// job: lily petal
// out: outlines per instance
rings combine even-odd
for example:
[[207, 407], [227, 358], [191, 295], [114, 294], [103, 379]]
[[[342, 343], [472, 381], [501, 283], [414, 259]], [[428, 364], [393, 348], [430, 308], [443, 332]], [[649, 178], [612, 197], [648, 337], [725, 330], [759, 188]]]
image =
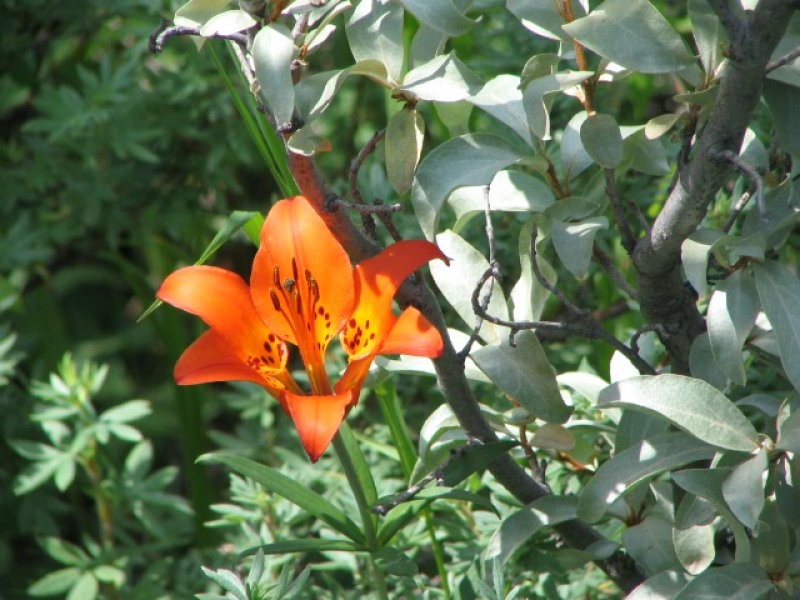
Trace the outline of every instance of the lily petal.
[[354, 301], [352, 266], [346, 252], [305, 197], [298, 196], [277, 202], [269, 212], [261, 232], [261, 245], [255, 259], [251, 277], [253, 300], [257, 311], [265, 323], [283, 339], [299, 346], [302, 354], [306, 343], [316, 347], [321, 355], [330, 341], [341, 329], [352, 310]]
[[241, 361], [219, 334], [212, 329], [205, 332], [183, 352], [174, 369], [174, 379], [180, 385], [188, 385], [227, 381], [248, 381], [263, 386], [275, 396], [279, 395], [283, 386], [276, 387], [275, 383], [260, 375]]
[[[192, 266], [179, 269], [167, 277], [156, 294], [158, 298], [176, 307], [198, 316], [215, 331], [226, 346], [226, 355], [233, 355], [243, 364], [262, 374], [284, 373], [289, 350], [262, 322], [253, 305], [248, 286], [238, 274], [219, 268], [208, 266]], [[202, 351], [209, 351], [208, 347], [202, 347]]]
[[333, 395], [299, 395], [286, 391], [282, 394], [283, 403], [296, 426], [302, 443], [312, 462], [316, 462], [325, 451], [336, 433], [345, 416], [347, 407], [351, 404], [352, 396], [350, 391]]
[[438, 329], [414, 307], [407, 307], [399, 316], [386, 339], [380, 347], [379, 354], [401, 354], [434, 358], [438, 357], [443, 349], [443, 340]]
[[397, 243], [387, 248], [376, 256], [359, 263], [355, 269], [356, 297], [356, 307], [341, 334], [342, 344], [351, 359], [358, 359], [376, 353], [393, 328], [396, 320], [391, 310], [394, 295], [408, 276], [427, 262], [434, 259], [440, 259], [448, 262], [447, 258], [435, 244], [422, 240], [405, 240]]

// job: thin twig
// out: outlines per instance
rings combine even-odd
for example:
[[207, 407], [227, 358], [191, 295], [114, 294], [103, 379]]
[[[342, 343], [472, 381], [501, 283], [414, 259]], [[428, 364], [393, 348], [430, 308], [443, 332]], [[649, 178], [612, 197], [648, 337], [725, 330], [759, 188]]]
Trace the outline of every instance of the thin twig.
[[723, 150], [717, 154], [731, 163], [751, 180], [755, 186], [756, 204], [762, 219], [766, 218], [767, 211], [765, 201], [763, 180], [761, 176], [755, 168], [741, 159], [737, 154], [730, 150]]
[[604, 173], [606, 184], [606, 192], [611, 202], [612, 210], [617, 226], [621, 233], [623, 246], [630, 256], [633, 252], [636, 245], [636, 238], [625, 216], [617, 188], [616, 183], [615, 174], [613, 169], [604, 169]]
[[[200, 36], [200, 28], [184, 26], [170, 26], [168, 28], [164, 22], [160, 27], [150, 35], [149, 42], [149, 47], [152, 53], [156, 54], [161, 52], [166, 41], [170, 38], [178, 36]], [[242, 45], [246, 46], [248, 42], [248, 35], [241, 33], [232, 33], [228, 34], [216, 34], [209, 36], [202, 36], [230, 40]]]
[[[489, 186], [485, 186], [484, 190], [485, 208], [485, 229], [487, 237], [489, 249], [489, 263], [490, 267], [488, 271], [491, 277], [489, 288], [479, 304], [483, 311], [486, 311], [492, 295], [495, 282], [500, 276], [495, 258], [495, 242], [493, 226], [491, 220]], [[463, 361], [465, 361], [478, 337], [481, 328], [483, 324], [483, 319], [476, 313], [478, 319], [465, 345], [458, 353], [459, 358]], [[484, 279], [476, 289], [475, 293], [479, 293], [485, 282]]]
[[765, 75], [795, 60], [800, 57], [800, 47], [798, 47], [789, 52], [780, 58], [767, 64], [765, 71]]
[[401, 504], [412, 500], [426, 487], [434, 481], [439, 485], [443, 485], [446, 470], [452, 462], [464, 454], [471, 448], [477, 445], [481, 445], [483, 442], [476, 438], [469, 438], [465, 445], [453, 450], [445, 461], [434, 470], [422, 478], [416, 483], [395, 495], [392, 499], [384, 503], [377, 504], [371, 507], [372, 512], [381, 516], [386, 516], [390, 510]]
[[519, 435], [521, 446], [530, 466], [533, 478], [549, 491], [551, 491], [549, 486], [546, 481], [546, 463], [538, 460], [534, 449], [530, 445], [527, 435], [527, 427], [524, 423], [519, 426]]
[[[395, 242], [399, 241], [403, 239], [393, 220], [390, 212], [377, 212], [376, 215]], [[383, 206], [383, 201], [377, 197], [373, 199], [373, 204], [376, 206]]]
[[332, 196], [332, 204], [331, 208], [335, 211], [335, 207], [340, 207], [357, 211], [361, 214], [369, 214], [384, 213], [401, 212], [403, 209], [401, 204], [380, 204], [370, 205], [348, 202], [337, 196]]
[[639, 351], [639, 347], [638, 343], [641, 336], [647, 332], [656, 332], [662, 341], [668, 338], [669, 334], [666, 329], [662, 324], [657, 323], [653, 324], [647, 324], [639, 328], [633, 335], [631, 339], [630, 346], [638, 355]]
[[749, 192], [745, 192], [737, 201], [732, 208], [729, 216], [722, 229], [726, 234], [730, 231], [736, 220], [751, 198], [752, 196]]
[[[385, 136], [385, 129], [376, 132], [361, 150], [351, 164], [348, 176], [348, 182], [351, 195], [356, 204], [366, 205], [366, 204], [358, 188], [358, 174], [364, 162], [375, 150], [378, 144]], [[371, 214], [362, 212], [361, 216], [363, 229], [373, 241], [377, 241], [377, 235], [375, 229], [375, 224]]]

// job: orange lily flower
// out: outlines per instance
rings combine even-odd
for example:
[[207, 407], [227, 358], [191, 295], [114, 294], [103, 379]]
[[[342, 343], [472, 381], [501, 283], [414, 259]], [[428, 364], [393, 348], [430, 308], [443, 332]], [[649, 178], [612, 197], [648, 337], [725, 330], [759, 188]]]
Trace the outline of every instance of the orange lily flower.
[[[253, 263], [250, 285], [235, 273], [211, 266], [190, 266], [169, 274], [156, 294], [161, 300], [200, 317], [210, 328], [182, 354], [173, 372], [179, 385], [236, 380], [256, 382], [278, 399], [295, 424], [304, 447], [313, 462], [325, 451], [350, 408], [355, 404], [372, 360], [379, 354], [408, 354], [436, 358], [442, 351], [442, 339], [437, 329], [412, 306], [396, 317], [392, 311], [393, 298], [400, 285], [411, 273], [433, 258], [448, 260], [434, 244], [424, 241], [401, 241], [353, 268], [346, 253], [305, 197], [298, 196], [280, 201], [269, 211], [261, 232], [261, 244]], [[340, 380], [332, 387], [325, 366], [325, 351], [337, 333], [350, 361]], [[288, 344], [296, 345], [308, 376], [311, 392], [302, 389], [287, 370]]]

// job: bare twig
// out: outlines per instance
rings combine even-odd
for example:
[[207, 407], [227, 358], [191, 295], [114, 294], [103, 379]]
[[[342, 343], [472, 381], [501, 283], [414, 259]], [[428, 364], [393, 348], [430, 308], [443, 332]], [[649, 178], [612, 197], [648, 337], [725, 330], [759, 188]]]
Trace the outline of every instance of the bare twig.
[[544, 487], [550, 491], [550, 488], [546, 481], [546, 463], [538, 460], [534, 449], [530, 445], [527, 435], [527, 427], [524, 423], [519, 426], [519, 435], [521, 446], [529, 463], [533, 478], [537, 481]]
[[800, 58], [800, 47], [798, 47], [789, 52], [780, 58], [767, 64], [765, 70], [765, 74], [767, 74], [799, 58]]
[[[161, 52], [166, 41], [172, 37], [181, 36], [200, 36], [199, 28], [184, 26], [166, 26], [165, 22], [160, 27], [150, 35], [149, 42], [149, 47], [152, 53], [156, 54]], [[208, 37], [231, 40], [241, 45], [246, 46], [248, 42], [248, 35], [241, 33], [232, 33], [230, 34], [216, 34]]]
[[756, 204], [762, 219], [767, 215], [764, 193], [764, 184], [761, 176], [755, 168], [744, 161], [735, 153], [730, 150], [723, 150], [717, 154], [731, 163], [751, 180], [755, 186]]
[[372, 512], [381, 516], [386, 516], [390, 510], [401, 504], [412, 500], [425, 488], [434, 481], [439, 485], [443, 485], [445, 473], [450, 464], [455, 460], [464, 454], [471, 448], [477, 445], [481, 445], [483, 442], [476, 438], [469, 438], [465, 445], [453, 450], [445, 461], [434, 470], [406, 489], [398, 493], [389, 501], [372, 506]]
[[[495, 258], [495, 242], [493, 226], [491, 219], [490, 205], [489, 186], [485, 186], [484, 190], [485, 206], [485, 229], [487, 237], [489, 249], [489, 263], [490, 267], [487, 271], [490, 282], [489, 289], [480, 301], [479, 305], [485, 313], [488, 308], [495, 282], [500, 276]], [[478, 319], [464, 347], [457, 353], [463, 362], [469, 354], [473, 345], [478, 337], [483, 321], [478, 312], [475, 312]], [[476, 293], [478, 296], [486, 280], [487, 279], [483, 279], [473, 292], [473, 303], [478, 301]]]
[[664, 326], [661, 324], [655, 323], [657, 324], [647, 324], [639, 328], [634, 334], [631, 339], [630, 346], [638, 355], [639, 351], [639, 340], [642, 335], [647, 332], [656, 332], [659, 336], [662, 342], [669, 337], [669, 334]]
[[[389, 233], [395, 242], [399, 241], [403, 239], [392, 218], [391, 212], [377, 212], [376, 215]], [[377, 197], [373, 199], [374, 206], [383, 206], [383, 201]]]
[[[348, 176], [348, 182], [351, 195], [356, 204], [366, 205], [362, 196], [358, 188], [358, 174], [364, 162], [375, 150], [378, 144], [385, 136], [385, 129], [376, 132], [358, 154], [351, 164]], [[374, 221], [369, 213], [362, 212], [361, 215], [363, 229], [373, 241], [377, 240]]]
[[401, 204], [381, 204], [369, 205], [358, 203], [354, 203], [348, 202], [335, 195], [331, 197], [331, 204], [330, 209], [334, 210], [338, 207], [354, 210], [362, 214], [390, 213], [395, 212], [401, 212], [403, 209]]
[[737, 201], [732, 208], [731, 212], [722, 229], [726, 234], [730, 231], [739, 215], [751, 198], [751, 194], [749, 192], [745, 192]]

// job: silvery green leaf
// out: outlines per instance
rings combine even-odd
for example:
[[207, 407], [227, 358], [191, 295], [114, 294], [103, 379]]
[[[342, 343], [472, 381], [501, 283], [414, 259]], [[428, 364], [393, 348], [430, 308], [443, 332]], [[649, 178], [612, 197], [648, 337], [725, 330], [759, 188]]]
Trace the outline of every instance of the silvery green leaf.
[[729, 379], [722, 370], [714, 357], [708, 332], [703, 332], [692, 341], [689, 360], [690, 372], [693, 377], [703, 380], [712, 385], [720, 391], [724, 391], [727, 387], [729, 383]]
[[434, 110], [447, 129], [451, 137], [455, 137], [467, 134], [470, 132], [469, 120], [473, 110], [473, 105], [465, 100], [449, 103], [434, 103]]
[[718, 230], [704, 229], [698, 229], [685, 240], [681, 248], [681, 259], [686, 277], [700, 296], [704, 296], [708, 290], [708, 285], [706, 275], [709, 255], [718, 241], [725, 237], [724, 233]]
[[763, 262], [765, 252], [769, 249], [778, 249], [785, 244], [800, 219], [800, 186], [788, 179], [768, 191], [765, 195], [766, 212], [762, 215], [761, 211], [752, 209], [747, 212], [741, 228], [741, 238], [735, 237], [727, 244], [730, 256], [729, 260], [736, 261], [734, 251], [740, 256], [748, 256], [755, 257], [758, 261]]
[[346, 69], [329, 71], [317, 73], [301, 80], [295, 88], [296, 102], [300, 114], [307, 120], [312, 120], [321, 114], [331, 103], [335, 95], [348, 77], [355, 75], [365, 76], [380, 84], [388, 87], [386, 68], [382, 63], [376, 60], [359, 61]]
[[723, 483], [722, 488], [723, 497], [733, 513], [745, 526], [751, 529], [755, 527], [764, 505], [764, 487], [767, 465], [767, 455], [764, 449], [760, 448], [752, 457], [736, 466]]
[[709, 501], [697, 497], [692, 494], [686, 494], [680, 504], [676, 513], [672, 537], [676, 555], [682, 566], [688, 573], [695, 575], [705, 571], [712, 563], [716, 555], [714, 540], [714, 527], [713, 522], [716, 516], [716, 512]]
[[567, 71], [544, 76], [533, 80], [523, 89], [523, 103], [530, 129], [540, 139], [550, 139], [549, 101], [548, 97], [555, 93], [574, 87], [594, 74], [590, 71]]
[[442, 54], [449, 37], [440, 31], [422, 23], [419, 27], [412, 40], [409, 59], [409, 67], [414, 68], [428, 62], [434, 58]]
[[398, 0], [401, 4], [421, 22], [451, 37], [459, 36], [467, 32], [475, 25], [475, 21], [467, 18], [458, 10], [451, 0]]
[[288, 126], [291, 122], [295, 104], [295, 90], [291, 72], [291, 65], [297, 53], [291, 34], [287, 28], [277, 23], [272, 23], [263, 27], [255, 36], [252, 52], [257, 80], [259, 84], [261, 96], [279, 128]]
[[576, 498], [572, 496], [563, 496], [553, 495], [541, 498], [511, 514], [503, 520], [488, 542], [485, 553], [487, 558], [499, 560], [500, 564], [504, 564], [513, 553], [542, 528], [552, 526], [565, 521], [576, 518]]
[[579, 499], [578, 516], [590, 523], [600, 520], [618, 498], [636, 485], [666, 471], [670, 471], [695, 461], [710, 458], [714, 453], [714, 448], [686, 434], [679, 432], [666, 432], [644, 440], [616, 454], [609, 460], [601, 465], [582, 491]]
[[742, 142], [740, 153], [740, 158], [745, 162], [757, 169], [768, 169], [769, 163], [769, 158], [768, 153], [762, 142], [758, 138], [752, 129], [747, 128]]
[[[652, 140], [659, 138], [668, 132], [675, 125], [682, 115], [676, 111], [671, 113], [667, 113], [651, 118], [645, 125], [644, 131], [647, 139]], [[704, 2], [706, 0], [700, 0]]]
[[199, 34], [205, 37], [212, 37], [216, 35], [228, 35], [248, 29], [256, 24], [255, 19], [248, 13], [240, 9], [228, 10], [213, 16], [200, 27]]
[[710, 568], [690, 581], [675, 598], [675, 600], [696, 600], [701, 598], [705, 600], [755, 600], [762, 597], [776, 586], [759, 567], [751, 563], [742, 563], [737, 562], [723, 567]]
[[[550, 0], [507, 0], [506, 4], [509, 11], [521, 20], [522, 25], [537, 35], [554, 40], [559, 40], [567, 38], [562, 29], [564, 18], [559, 11], [559, 6]], [[587, 13], [584, 7], [579, 1], [571, 0], [572, 10], [575, 17], [582, 17]]]
[[619, 165], [623, 157], [623, 144], [619, 126], [613, 116], [600, 113], [594, 113], [586, 118], [581, 125], [580, 132], [581, 141], [585, 150], [594, 161], [603, 168], [612, 169]]
[[421, 100], [441, 102], [454, 102], [460, 100], [465, 100], [476, 94], [481, 84], [480, 79], [471, 71], [452, 53], [435, 57], [430, 61], [411, 70], [405, 76], [400, 90], [414, 95]]
[[412, 187], [412, 202], [423, 233], [428, 240], [433, 239], [437, 228], [440, 210], [446, 199], [455, 188], [466, 186], [488, 185], [497, 172], [523, 158], [523, 156], [499, 137], [488, 134], [469, 134], [449, 140], [436, 148], [423, 158], [417, 170]]
[[652, 415], [646, 413], [633, 411], [624, 411], [618, 420], [614, 446], [616, 454], [639, 443], [643, 440], [652, 438], [660, 434], [666, 433], [669, 429], [669, 424], [664, 420]]
[[623, 533], [622, 538], [623, 544], [627, 552], [637, 563], [643, 567], [646, 575], [651, 575], [667, 570], [674, 570], [682, 567], [676, 555], [672, 541], [672, 524], [663, 516], [654, 514], [648, 516], [642, 521], [626, 529]]
[[520, 88], [522, 89], [531, 83], [535, 79], [556, 73], [556, 67], [565, 59], [561, 55], [550, 53], [539, 53], [529, 58], [524, 65], [520, 78]]
[[772, 116], [775, 132], [782, 149], [796, 157], [800, 155], [800, 111], [795, 110], [800, 103], [800, 88], [778, 81], [769, 80], [765, 82], [763, 96]]
[[679, 71], [695, 64], [695, 59], [687, 50], [679, 34], [657, 9], [648, 0], [606, 0], [584, 17], [563, 25], [562, 29], [579, 42], [598, 54], [631, 70], [646, 73], [659, 73]]
[[648, 175], [660, 176], [670, 173], [671, 169], [668, 159], [667, 152], [661, 140], [657, 139], [651, 140], [647, 138], [644, 128], [639, 128], [629, 135], [625, 135], [625, 128], [621, 128], [623, 135], [624, 160], [629, 160], [632, 168]]
[[[488, 262], [482, 254], [457, 234], [449, 230], [436, 235], [436, 242], [443, 253], [450, 258], [451, 263], [449, 267], [440, 261], [430, 263], [430, 271], [435, 283], [445, 298], [470, 329], [477, 324], [478, 318], [474, 313], [471, 300], [472, 294], [478, 282], [489, 266]], [[508, 319], [508, 309], [501, 287], [496, 284], [492, 286], [490, 299], [487, 309], [490, 314], [502, 319]], [[502, 328], [484, 320], [480, 330], [480, 337], [489, 343], [498, 343], [502, 336]], [[484, 289], [485, 294], [489, 289], [488, 281]]]
[[568, 174], [570, 178], [576, 177], [592, 164], [592, 159], [587, 152], [583, 145], [580, 134], [581, 127], [587, 118], [587, 114], [584, 110], [575, 114], [570, 120], [565, 128], [562, 136], [559, 150], [561, 159], [562, 169]]
[[692, 27], [692, 32], [699, 52], [699, 56], [707, 77], [713, 77], [724, 57], [724, 49], [728, 39], [727, 33], [718, 18], [706, 0], [688, 0], [688, 11]]
[[798, 391], [800, 388], [800, 330], [800, 280], [775, 261], [767, 261], [763, 265], [753, 264], [756, 285], [763, 309], [772, 326], [777, 338], [782, 365], [787, 377]]
[[565, 267], [577, 278], [581, 278], [586, 275], [591, 259], [595, 236], [598, 230], [608, 227], [608, 219], [603, 216], [596, 216], [575, 223], [570, 222], [554, 221], [551, 226], [551, 234], [555, 250]]
[[518, 403], [532, 415], [549, 423], [564, 423], [569, 417], [571, 410], [563, 401], [555, 377], [555, 372], [535, 334], [528, 329], [517, 334], [513, 348], [506, 339], [498, 345], [488, 345], [470, 354], [477, 365], [501, 391]]
[[196, 27], [198, 28], [215, 16], [234, 6], [233, 0], [190, 0], [176, 10], [173, 21], [176, 26]]
[[501, 74], [488, 81], [483, 88], [468, 100], [476, 106], [482, 109], [501, 122], [507, 125], [530, 146], [532, 141], [522, 100], [522, 93], [520, 89], [520, 77], [507, 74]]
[[[787, 28], [783, 36], [773, 52], [770, 60], [776, 60], [781, 58], [793, 50], [800, 46], [800, 17], [796, 12], [791, 18]], [[794, 60], [783, 66], [768, 73], [767, 77], [773, 80], [782, 82], [794, 86], [795, 88], [800, 87], [800, 58], [795, 58]]]
[[[531, 259], [530, 240], [532, 232], [532, 221], [528, 221], [521, 230], [519, 240], [520, 276], [511, 293], [511, 297], [513, 304], [513, 318], [520, 321], [531, 320], [538, 320], [543, 312], [545, 303], [552, 293], [538, 281], [533, 272]], [[537, 253], [537, 264], [541, 273], [548, 282], [554, 285], [558, 281], [558, 276], [555, 270], [541, 255]]]
[[758, 448], [757, 440], [758, 434], [753, 426], [744, 415], [726, 396], [704, 381], [680, 375], [665, 374], [656, 376], [641, 376], [612, 384], [601, 393], [598, 407], [626, 408], [659, 415], [673, 424], [709, 444], [721, 448], [747, 452], [751, 452]]
[[345, 30], [350, 47], [356, 62], [372, 59], [378, 60], [385, 66], [389, 78], [394, 81], [399, 81], [403, 64], [403, 7], [389, 0], [361, 0], [356, 6], [346, 24]]
[[384, 143], [385, 161], [387, 176], [391, 185], [399, 195], [403, 195], [410, 189], [414, 174], [421, 154], [425, 128], [423, 118], [413, 107], [405, 107], [391, 116], [387, 125]]
[[729, 379], [740, 385], [745, 385], [746, 381], [742, 356], [742, 348], [755, 322], [760, 306], [754, 280], [750, 273], [744, 270], [737, 270], [717, 285], [710, 299], [707, 314], [708, 335], [712, 352], [716, 362]]
[[673, 600], [690, 579], [682, 570], [673, 570], [671, 571], [664, 571], [649, 578], [634, 589], [631, 593], [626, 596], [625, 600]]
[[[491, 211], [526, 212], [540, 212], [544, 210], [555, 202], [554, 196], [550, 188], [537, 178], [520, 171], [502, 170], [497, 173], [489, 187], [489, 203]], [[484, 214], [486, 207], [485, 186], [471, 186], [456, 190], [448, 198], [447, 202], [453, 209], [456, 214], [456, 223], [453, 229], [460, 230], [471, 217], [479, 213]]]

